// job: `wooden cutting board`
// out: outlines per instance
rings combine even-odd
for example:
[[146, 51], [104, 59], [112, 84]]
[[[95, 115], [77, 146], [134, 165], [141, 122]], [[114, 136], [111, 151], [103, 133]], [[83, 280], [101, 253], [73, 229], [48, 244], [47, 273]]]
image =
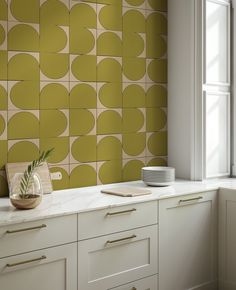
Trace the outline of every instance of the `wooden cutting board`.
[[104, 193], [108, 194], [121, 196], [126, 197], [133, 197], [138, 196], [151, 194], [152, 192], [149, 190], [144, 188], [132, 187], [113, 187], [115, 188], [110, 188], [101, 190], [102, 193]]

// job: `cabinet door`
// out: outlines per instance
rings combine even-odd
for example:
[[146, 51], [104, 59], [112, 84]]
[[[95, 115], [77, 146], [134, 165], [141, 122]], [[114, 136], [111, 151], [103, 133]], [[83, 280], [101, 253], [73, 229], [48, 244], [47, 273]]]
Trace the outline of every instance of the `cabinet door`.
[[6, 258], [0, 259], [0, 289], [3, 290], [77, 290], [77, 245], [75, 242], [74, 244], [70, 244], [46, 249], [25, 254], [13, 256]]
[[158, 290], [158, 280], [157, 275], [155, 275], [153, 276], [142, 279], [126, 284], [119, 287], [113, 288], [108, 290]]
[[235, 290], [236, 288], [236, 234], [236, 191], [229, 189], [220, 189], [219, 196], [219, 285], [219, 289], [224, 290]]
[[159, 282], [159, 290], [176, 290], [197, 289], [202, 290], [217, 289], [217, 198], [217, 192], [209, 192], [196, 194], [161, 200], [159, 204], [160, 217], [159, 232]]
[[157, 224], [153, 226], [150, 226], [131, 230], [87, 240], [81, 241], [78, 244], [78, 290], [99, 290], [112, 288], [124, 284], [152, 275], [157, 274], [157, 263], [158, 259], [157, 255], [158, 243], [158, 229]]

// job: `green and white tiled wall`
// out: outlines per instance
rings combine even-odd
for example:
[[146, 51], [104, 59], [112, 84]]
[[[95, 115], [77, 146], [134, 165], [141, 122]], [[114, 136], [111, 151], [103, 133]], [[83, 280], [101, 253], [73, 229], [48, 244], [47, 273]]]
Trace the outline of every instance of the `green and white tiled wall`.
[[139, 179], [141, 167], [145, 165], [165, 165], [167, 156], [167, 134], [166, 130], [167, 114], [167, 0], [20, 0], [0, 0], [0, 196], [7, 193], [4, 169], [5, 162], [30, 161], [38, 157], [39, 151], [54, 147], [56, 151], [49, 160], [51, 172], [62, 171], [62, 180], [53, 182], [55, 189], [85, 186]]

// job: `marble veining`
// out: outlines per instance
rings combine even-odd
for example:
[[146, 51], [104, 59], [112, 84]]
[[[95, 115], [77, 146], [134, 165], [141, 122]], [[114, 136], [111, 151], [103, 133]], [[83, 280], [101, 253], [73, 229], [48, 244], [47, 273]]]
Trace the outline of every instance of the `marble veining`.
[[236, 179], [232, 178], [228, 178], [226, 179], [220, 179], [198, 182], [182, 180], [178, 180], [172, 185], [168, 187], [147, 187], [152, 191], [152, 195], [147, 195], [135, 197], [121, 197], [100, 193], [101, 189], [122, 186], [127, 186], [143, 188], [147, 186], [141, 181], [137, 181], [114, 184], [102, 185], [90, 187], [55, 191], [51, 194], [44, 196], [41, 204], [36, 209], [23, 211], [17, 210], [10, 204], [9, 198], [0, 198], [0, 226], [2, 226], [53, 217], [85, 212], [90, 211], [137, 203], [147, 202], [147, 201], [164, 199], [178, 196], [219, 189], [220, 187], [227, 188], [236, 189]]

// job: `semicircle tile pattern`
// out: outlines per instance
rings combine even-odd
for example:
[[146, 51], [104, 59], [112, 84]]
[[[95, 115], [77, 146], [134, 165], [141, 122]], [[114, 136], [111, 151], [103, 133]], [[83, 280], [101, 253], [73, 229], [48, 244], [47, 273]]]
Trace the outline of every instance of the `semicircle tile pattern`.
[[38, 157], [40, 152], [54, 147], [54, 152], [48, 161], [51, 172], [61, 172], [62, 179], [53, 181], [54, 190], [140, 179], [141, 167], [148, 165], [166, 166], [167, 162], [167, 0], [85, 0], [81, 1], [63, 0], [0, 0], [0, 153], [0, 192], [0, 196], [6, 195], [8, 190], [3, 166], [8, 162], [17, 162], [30, 161]]

